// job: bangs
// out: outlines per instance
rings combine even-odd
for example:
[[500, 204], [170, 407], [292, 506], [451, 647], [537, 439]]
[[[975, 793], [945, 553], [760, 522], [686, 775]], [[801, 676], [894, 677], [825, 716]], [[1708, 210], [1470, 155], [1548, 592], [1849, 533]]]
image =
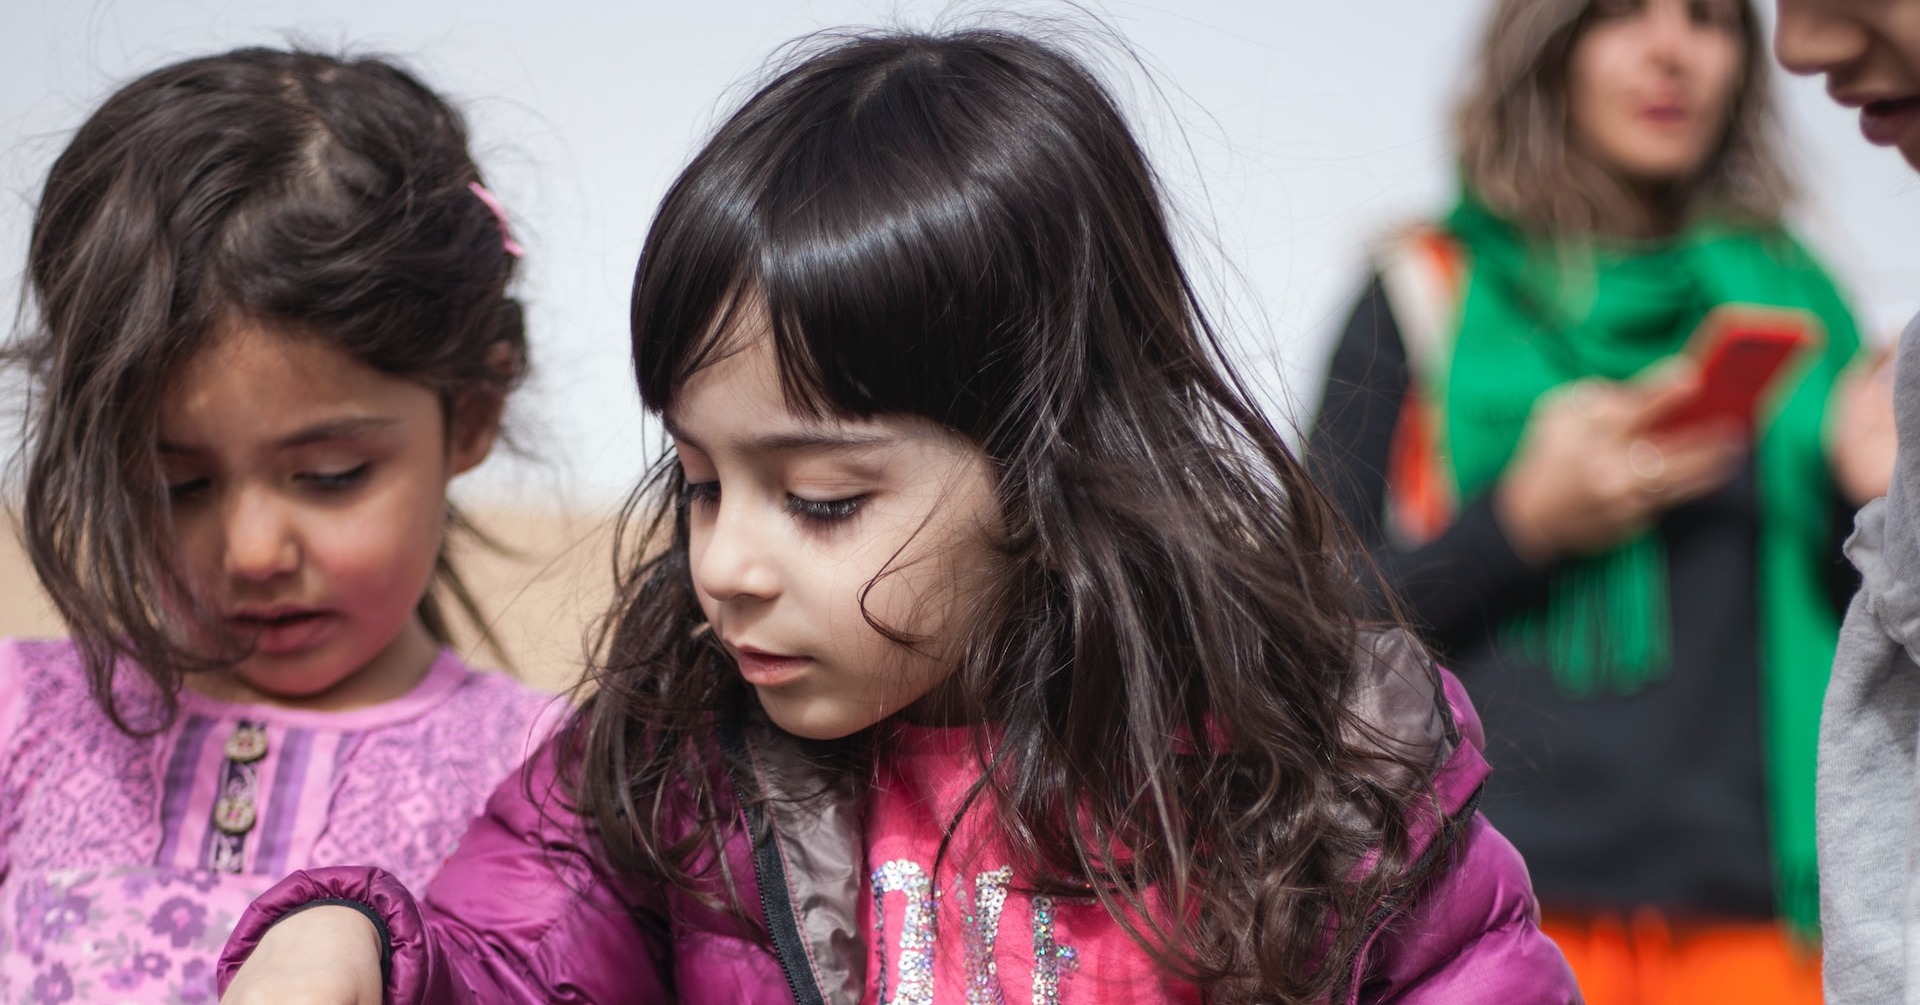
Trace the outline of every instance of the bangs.
[[636, 276], [632, 318], [634, 374], [648, 409], [664, 410], [690, 375], [759, 333], [771, 337], [789, 407], [806, 414], [913, 413], [982, 442], [986, 417], [1002, 410], [1023, 362], [1056, 326], [1043, 323], [1045, 294], [1077, 249], [1051, 234], [1085, 230], [1038, 225], [1071, 205], [1069, 176], [1023, 123], [1033, 119], [990, 84], [1006, 70], [984, 56], [968, 61], [907, 47], [880, 61], [853, 54], [777, 78], [728, 121], [671, 189], [649, 235]]

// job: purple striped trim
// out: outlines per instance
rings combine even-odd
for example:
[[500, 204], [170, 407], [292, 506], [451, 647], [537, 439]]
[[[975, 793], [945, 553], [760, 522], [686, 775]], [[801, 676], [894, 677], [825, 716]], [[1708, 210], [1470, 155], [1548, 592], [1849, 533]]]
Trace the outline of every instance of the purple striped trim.
[[330, 782], [339, 777], [350, 761], [365, 735], [362, 731], [342, 733], [334, 751], [334, 762], [331, 769]]
[[305, 781], [314, 741], [313, 731], [307, 729], [289, 729], [278, 742], [274, 785], [262, 823], [252, 873], [278, 878], [285, 874]]
[[163, 866], [172, 866], [176, 860], [188, 803], [191, 799], [195, 773], [205, 741], [214, 724], [213, 720], [195, 715], [187, 715], [165, 773], [161, 814], [162, 840], [158, 859]]

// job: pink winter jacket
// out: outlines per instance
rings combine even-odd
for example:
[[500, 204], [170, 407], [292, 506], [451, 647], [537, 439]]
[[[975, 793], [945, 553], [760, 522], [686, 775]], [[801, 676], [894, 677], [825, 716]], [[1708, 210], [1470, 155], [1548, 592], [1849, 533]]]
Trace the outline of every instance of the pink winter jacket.
[[[363, 866], [295, 872], [254, 903], [232, 934], [219, 966], [222, 991], [269, 927], [288, 913], [319, 900], [348, 901], [378, 919], [388, 946], [387, 1001], [397, 1003], [781, 1003], [858, 1005], [866, 978], [857, 912], [864, 861], [858, 801], [846, 787], [815, 775], [781, 732], [760, 721], [729, 727], [721, 739], [754, 773], [748, 783], [763, 794], [810, 793], [806, 799], [774, 798], [756, 802], [726, 853], [755, 923], [748, 926], [681, 891], [609, 875], [555, 795], [556, 766], [551, 745], [499, 789], [419, 903], [388, 874]], [[1537, 929], [1537, 906], [1519, 853], [1474, 810], [1487, 770], [1480, 723], [1457, 680], [1430, 665], [1403, 637], [1385, 636], [1351, 700], [1368, 720], [1411, 749], [1432, 751], [1440, 813], [1416, 827], [1414, 855], [1444, 856], [1448, 863], [1425, 885], [1380, 905], [1366, 920], [1370, 934], [1340, 997], [1344, 1003], [1563, 1005], [1581, 1000], [1572, 976], [1556, 947]], [[755, 846], [745, 834], [769, 835]]]

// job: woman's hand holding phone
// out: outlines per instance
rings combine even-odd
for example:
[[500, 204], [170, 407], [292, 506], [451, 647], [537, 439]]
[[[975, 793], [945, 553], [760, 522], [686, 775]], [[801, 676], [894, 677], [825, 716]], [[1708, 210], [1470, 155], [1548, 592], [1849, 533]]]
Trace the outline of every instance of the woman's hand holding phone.
[[1674, 402], [1654, 420], [1653, 430], [1666, 433], [1709, 422], [1731, 422], [1750, 434], [1762, 427], [1796, 365], [1825, 339], [1817, 319], [1803, 311], [1744, 304], [1729, 304], [1710, 311], [1688, 343], [1685, 356], [1698, 364], [1698, 378], [1693, 392]]
[[1494, 512], [1517, 555], [1537, 568], [1560, 558], [1601, 552], [1652, 525], [1668, 509], [1716, 490], [1731, 476], [1747, 449], [1746, 433], [1734, 423], [1716, 420], [1656, 431], [1661, 418], [1700, 392], [1698, 364], [1682, 357], [1628, 382], [1582, 380], [1555, 390], [1539, 399], [1514, 457], [1493, 493]]

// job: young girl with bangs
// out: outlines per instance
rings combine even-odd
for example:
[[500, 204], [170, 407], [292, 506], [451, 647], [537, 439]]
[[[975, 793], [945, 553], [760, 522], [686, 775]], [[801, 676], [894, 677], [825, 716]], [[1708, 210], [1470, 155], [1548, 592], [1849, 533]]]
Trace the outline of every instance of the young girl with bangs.
[[1361, 625], [1331, 516], [1274, 429], [1240, 389], [1174, 252], [1158, 184], [1109, 94], [1081, 64], [1047, 43], [985, 29], [954, 34], [827, 35], [728, 117], [668, 192], [643, 248], [632, 301], [634, 376], [674, 443], [636, 497], [637, 524], [592, 697], [518, 784], [503, 787], [422, 900], [375, 868], [311, 869], [276, 887], [242, 921], [222, 963], [228, 1001], [449, 1002], [1396, 1002], [1577, 1000], [1565, 963], [1539, 932], [1522, 862], [1475, 810], [1485, 775], [1478, 722], [1459, 687], [1405, 635]]
[[468, 154], [460, 115], [408, 73], [381, 61], [251, 48], [170, 65], [125, 85], [85, 122], [51, 169], [34, 223], [28, 270], [34, 312], [10, 352], [30, 380], [22, 523], [32, 563], [73, 638], [0, 643], [0, 999], [16, 1001], [212, 1002], [216, 954], [246, 905], [293, 869], [342, 859], [379, 862], [400, 888], [421, 889], [496, 786], [549, 727], [548, 699], [498, 674], [475, 673], [448, 647], [448, 600], [477, 615], [445, 548], [463, 522], [446, 497], [449, 481], [487, 456], [527, 353], [519, 306], [507, 293], [518, 250]]

